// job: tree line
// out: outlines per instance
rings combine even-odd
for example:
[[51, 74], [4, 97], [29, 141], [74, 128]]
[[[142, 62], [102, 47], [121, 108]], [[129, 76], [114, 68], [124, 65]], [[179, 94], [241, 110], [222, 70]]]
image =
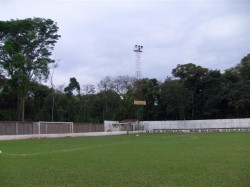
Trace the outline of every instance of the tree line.
[[[69, 83], [66, 87], [56, 87], [53, 83], [53, 75], [57, 65], [56, 61], [50, 58], [55, 44], [60, 37], [57, 33], [58, 28], [55, 22], [49, 19], [36, 18], [30, 19], [20, 20], [0, 21], [0, 120], [9, 121], [13, 121], [17, 120], [24, 121], [63, 121], [86, 122], [101, 122], [104, 120], [114, 120], [133, 119], [137, 118], [138, 107], [141, 110], [141, 120], [178, 120], [201, 119], [238, 118], [248, 118], [250, 109], [250, 54], [247, 54], [238, 64], [226, 70], [222, 73], [218, 70], [212, 70], [192, 63], [184, 64], [178, 64], [172, 71], [172, 76], [166, 78], [164, 82], [156, 79], [144, 78], [140, 80], [124, 75], [117, 76], [113, 77], [107, 76], [101, 80], [97, 86], [91, 84], [81, 85], [75, 77], [70, 78]], [[137, 85], [140, 85], [141, 99], [146, 101], [147, 105], [139, 107], [133, 104], [138, 90]], [[42, 81], [50, 81], [50, 86], [42, 84]]]

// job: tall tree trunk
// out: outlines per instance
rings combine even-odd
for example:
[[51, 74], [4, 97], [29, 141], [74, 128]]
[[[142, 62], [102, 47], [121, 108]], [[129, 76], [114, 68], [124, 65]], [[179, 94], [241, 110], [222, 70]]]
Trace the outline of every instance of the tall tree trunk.
[[55, 92], [53, 87], [52, 89], [53, 93], [52, 98], [52, 108], [51, 119], [53, 123], [54, 120], [54, 112], [55, 98]]
[[22, 122], [24, 122], [25, 114], [25, 99], [23, 94], [22, 99]]
[[192, 119], [194, 119], [195, 109], [195, 88], [192, 93]]
[[21, 97], [19, 93], [17, 95], [17, 109], [16, 107], [17, 112], [17, 116], [15, 117], [17, 117], [17, 121], [20, 121], [21, 119]]
[[25, 100], [23, 92], [22, 91], [20, 95], [19, 93], [21, 92], [19, 92], [17, 96], [18, 100], [17, 98], [17, 120], [20, 121], [24, 121], [25, 115]]
[[87, 111], [86, 107], [86, 103], [84, 104], [84, 108], [83, 117], [85, 122], [87, 122], [86, 115]]

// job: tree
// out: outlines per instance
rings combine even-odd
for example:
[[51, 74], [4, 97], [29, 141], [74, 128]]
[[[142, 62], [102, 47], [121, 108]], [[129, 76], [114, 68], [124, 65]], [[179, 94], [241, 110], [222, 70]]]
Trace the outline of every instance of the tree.
[[250, 105], [250, 54], [249, 54], [243, 58], [240, 63], [235, 66], [235, 67], [227, 69], [223, 75], [223, 82], [224, 84], [221, 90], [221, 98], [223, 98], [223, 104], [225, 105], [222, 112], [226, 114], [222, 117], [232, 118], [233, 117], [249, 117]]
[[109, 76], [107, 76], [101, 80], [98, 85], [99, 89], [100, 92], [97, 95], [97, 101], [100, 108], [99, 109], [100, 112], [102, 116], [102, 120], [109, 119], [113, 119], [117, 116], [116, 115], [118, 112], [117, 108], [119, 107], [119, 102], [116, 101], [121, 99], [119, 97], [119, 96], [114, 90], [114, 84], [112, 78]]
[[7, 82], [5, 77], [2, 75], [1, 70], [0, 71], [0, 93], [4, 87], [4, 86], [6, 83]]
[[143, 119], [150, 120], [154, 120], [158, 119], [159, 115], [159, 109], [158, 105], [159, 97], [159, 87], [160, 83], [154, 78], [152, 79], [144, 78], [140, 80], [141, 88], [141, 99], [146, 101], [146, 106], [138, 106], [141, 111], [141, 116], [143, 116]]
[[0, 82], [2, 82], [0, 93], [0, 120], [5, 120], [3, 121], [10, 120], [14, 120], [13, 117], [16, 116], [17, 113], [15, 105], [16, 103], [16, 90], [12, 87], [9, 85], [9, 81], [6, 79], [4, 79]]
[[244, 83], [250, 83], [250, 54], [248, 54], [248, 55], [244, 57], [241, 61], [236, 67], [238, 69], [241, 79]]
[[[126, 93], [131, 93], [132, 88], [134, 81], [135, 80], [131, 77], [127, 76], [120, 76], [122, 75], [114, 77], [107, 76], [99, 82], [98, 86], [101, 93], [97, 95], [104, 101], [100, 102], [103, 104], [103, 118], [105, 119], [110, 118], [110, 120], [112, 115], [113, 117], [111, 118], [117, 118], [121, 119], [131, 115], [127, 113], [131, 113], [130, 106], [133, 102], [130, 97], [127, 96], [131, 95]], [[117, 110], [112, 114], [108, 114], [109, 111], [113, 112], [114, 108], [115, 109]], [[127, 106], [128, 110], [125, 109]], [[113, 104], [116, 103], [116, 105]]]
[[83, 95], [80, 97], [82, 97], [81, 106], [84, 106], [83, 113], [83, 120], [86, 122], [91, 122], [92, 120], [92, 114], [91, 116], [94, 107], [95, 101], [95, 86], [91, 84], [87, 84], [82, 86], [83, 87], [82, 91], [83, 89]]
[[92, 94], [96, 93], [95, 92], [95, 86], [91, 84], [87, 84], [82, 86], [83, 87], [83, 91], [85, 95]]
[[[76, 106], [76, 104], [74, 104], [74, 102], [73, 91], [76, 90], [78, 94], [79, 99], [80, 97], [80, 89], [81, 91], [80, 85], [76, 79], [77, 78], [74, 77], [70, 78], [70, 82], [68, 86], [67, 87], [66, 86], [64, 90], [68, 98], [68, 121], [70, 121], [74, 119], [74, 116], [77, 116], [75, 112], [77, 112], [73, 110], [73, 106]], [[74, 114], [72, 117], [71, 114]]]
[[223, 109], [223, 98], [221, 95], [223, 88], [224, 84], [223, 77], [219, 70], [209, 70], [206, 76], [204, 77], [202, 87], [202, 91], [200, 99], [202, 104], [200, 109], [199, 107], [200, 115], [203, 118], [212, 118], [212, 119], [220, 117], [220, 114]]
[[227, 85], [234, 83], [238, 83], [240, 81], [240, 77], [239, 72], [237, 69], [238, 68], [233, 67], [233, 68], [226, 69], [223, 75], [224, 83]]
[[76, 79], [77, 78], [73, 77], [71, 79], [70, 77], [70, 82], [68, 86], [66, 88], [65, 86], [64, 92], [65, 90], [66, 94], [71, 95], [73, 95], [73, 90], [76, 90], [79, 96], [80, 94], [80, 85]]
[[52, 94], [53, 94], [51, 89], [48, 86], [40, 84], [36, 82], [32, 82], [30, 85], [30, 87], [28, 95], [28, 99], [26, 103], [26, 119], [29, 117], [30, 120], [41, 121], [46, 121], [50, 118], [49, 107], [51, 105], [47, 105], [46, 101], [48, 97]]
[[120, 108], [121, 99], [119, 95], [115, 92], [111, 90], [106, 90], [108, 91], [102, 91], [97, 94], [97, 102], [96, 100], [99, 110], [99, 115], [101, 115], [102, 116], [102, 120], [116, 120], [119, 113], [119, 106]]
[[53, 123], [54, 119], [54, 115], [55, 99], [55, 86], [53, 81], [54, 73], [55, 70], [58, 66], [58, 64], [57, 63], [53, 64], [50, 68], [53, 70], [51, 72], [50, 70], [49, 77], [49, 81], [51, 85], [52, 91], [52, 100], [51, 115], [51, 120]]
[[198, 89], [202, 86], [204, 77], [205, 77], [208, 72], [208, 69], [200, 66], [196, 66], [195, 64], [194, 64], [191, 63], [182, 65], [178, 64], [176, 68], [172, 70], [172, 73], [174, 77], [178, 77], [183, 82], [185, 86], [189, 91], [191, 95], [192, 107], [191, 115], [193, 119], [195, 115], [195, 106], [196, 102], [195, 97], [196, 93], [200, 91], [202, 91]]
[[58, 28], [55, 22], [50, 19], [36, 18], [30, 18], [22, 20], [0, 21], [0, 64], [10, 79], [11, 85], [17, 89], [18, 93], [18, 121], [21, 115], [22, 122], [24, 120], [25, 98], [27, 97], [30, 81], [39, 81], [43, 80], [46, 81], [48, 77], [49, 71], [48, 65], [55, 62], [51, 57], [52, 51], [56, 42], [59, 38], [61, 36], [57, 34]]
[[121, 76], [113, 77], [112, 80], [112, 89], [122, 97], [123, 97], [123, 96], [127, 91], [130, 86], [133, 85], [134, 81], [134, 78], [128, 76], [124, 76], [120, 75]]
[[171, 78], [167, 78], [163, 84], [161, 86], [161, 99], [163, 103], [165, 111], [167, 115], [167, 117], [173, 120], [183, 120], [187, 118], [186, 114], [188, 110], [190, 102], [189, 104], [189, 100], [190, 101], [189, 97], [190, 97], [187, 91], [184, 86], [181, 82], [180, 80], [172, 80]]
[[107, 76], [101, 80], [98, 85], [99, 90], [100, 92], [104, 91], [113, 90], [113, 86], [112, 79], [110, 76]]

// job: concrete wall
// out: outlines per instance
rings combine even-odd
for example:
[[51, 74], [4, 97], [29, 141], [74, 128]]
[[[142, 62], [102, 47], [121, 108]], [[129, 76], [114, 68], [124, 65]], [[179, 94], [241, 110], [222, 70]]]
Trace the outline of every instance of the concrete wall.
[[126, 131], [122, 131], [120, 132], [97, 132], [79, 133], [74, 133], [56, 134], [43, 134], [37, 135], [39, 134], [25, 135], [4, 135], [0, 136], [0, 141], [3, 140], [14, 140], [27, 139], [31, 139], [48, 138], [57, 138], [70, 137], [74, 137], [91, 136], [101, 136], [116, 135], [120, 135], [128, 133]]
[[36, 127], [33, 123], [34, 122], [14, 122], [10, 121], [8, 122], [0, 122], [0, 135], [8, 135], [25, 134], [33, 134], [36, 130], [37, 132]]
[[119, 121], [104, 121], [104, 130], [105, 132], [114, 131], [119, 131], [119, 127], [113, 127], [112, 124], [119, 123]]
[[103, 124], [93, 123], [74, 123], [74, 132], [80, 133], [83, 132], [104, 132], [104, 126]]
[[[144, 127], [145, 132], [146, 131], [152, 131], [158, 129], [184, 129], [182, 130], [189, 129], [206, 129], [221, 128], [219, 129], [228, 128], [250, 128], [250, 118], [246, 118], [244, 119], [227, 119], [207, 120], [193, 120], [173, 121], [144, 121], [140, 122]], [[115, 131], [118, 129], [112, 129], [112, 124], [117, 122], [113, 121], [105, 121], [104, 124], [104, 130], [107, 131], [107, 130], [111, 131]]]

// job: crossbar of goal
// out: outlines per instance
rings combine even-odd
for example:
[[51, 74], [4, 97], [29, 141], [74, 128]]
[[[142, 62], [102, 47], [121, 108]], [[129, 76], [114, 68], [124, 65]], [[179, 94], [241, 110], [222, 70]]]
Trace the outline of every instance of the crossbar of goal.
[[[62, 132], [65, 133], [74, 133], [74, 123], [72, 122], [52, 122], [44, 121], [40, 121], [35, 123], [38, 125], [38, 134], [42, 134], [41, 131], [41, 126], [44, 125], [45, 125], [44, 129], [45, 128], [44, 132], [45, 130], [45, 134], [48, 134], [48, 128], [51, 127], [49, 126], [54, 124], [55, 125], [62, 124], [60, 125], [68, 124], [69, 126], [69, 131], [67, 132]], [[56, 128], [60, 127], [58, 126], [57, 125], [55, 130], [56, 132], [55, 134], [59, 133], [59, 130], [61, 130]]]

